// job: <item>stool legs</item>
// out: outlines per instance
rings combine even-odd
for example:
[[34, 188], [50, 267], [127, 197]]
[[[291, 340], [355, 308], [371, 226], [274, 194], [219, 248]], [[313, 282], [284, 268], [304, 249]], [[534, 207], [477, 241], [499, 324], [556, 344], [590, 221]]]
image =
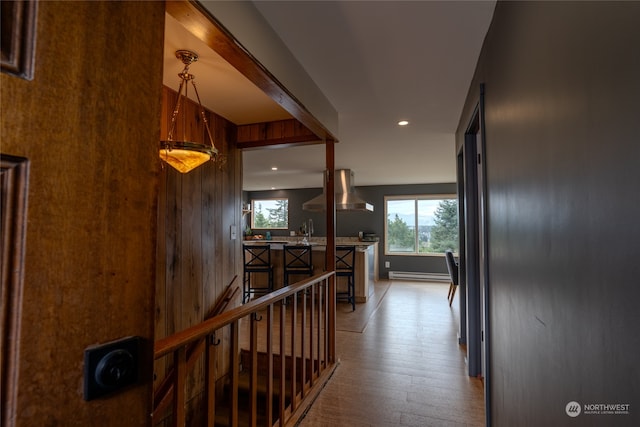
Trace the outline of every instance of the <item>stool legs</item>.
[[[263, 271], [259, 272], [245, 271], [243, 277], [243, 297], [242, 302], [243, 304], [249, 301], [251, 297], [251, 294], [257, 294], [255, 293], [266, 294], [272, 292], [274, 289], [274, 274], [272, 269], [269, 271]], [[251, 277], [252, 273], [268, 273], [268, 283], [266, 288], [253, 288], [251, 284]]]
[[347, 279], [346, 287], [347, 286], [346, 292], [337, 292], [337, 299], [344, 300], [351, 304], [353, 312], [355, 309], [355, 281], [353, 275], [348, 275], [344, 274], [342, 275], [336, 276], [336, 285], [339, 278], [343, 277]]
[[243, 275], [243, 298], [242, 303], [245, 304], [250, 299], [251, 289], [251, 273], [245, 271]]

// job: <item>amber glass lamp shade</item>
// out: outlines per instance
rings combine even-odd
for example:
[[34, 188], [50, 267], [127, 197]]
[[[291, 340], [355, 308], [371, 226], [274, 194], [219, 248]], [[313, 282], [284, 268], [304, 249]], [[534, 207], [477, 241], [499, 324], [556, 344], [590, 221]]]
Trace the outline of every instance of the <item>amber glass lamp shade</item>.
[[159, 153], [160, 158], [175, 169], [182, 173], [187, 173], [208, 161], [215, 158], [215, 151], [210, 147], [199, 144], [187, 142], [167, 141], [161, 141], [161, 145]]

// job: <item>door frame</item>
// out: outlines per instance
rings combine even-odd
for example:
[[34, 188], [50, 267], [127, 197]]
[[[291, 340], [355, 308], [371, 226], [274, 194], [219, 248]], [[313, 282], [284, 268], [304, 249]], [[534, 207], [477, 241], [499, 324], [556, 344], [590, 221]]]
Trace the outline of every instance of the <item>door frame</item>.
[[460, 237], [460, 311], [459, 344], [466, 344], [467, 350], [468, 376], [482, 376], [484, 381], [486, 425], [491, 425], [490, 398], [491, 377], [490, 372], [490, 336], [489, 309], [490, 305], [489, 290], [489, 256], [488, 200], [486, 162], [485, 101], [485, 86], [481, 83], [479, 98], [464, 134], [464, 140], [457, 153], [457, 166]]

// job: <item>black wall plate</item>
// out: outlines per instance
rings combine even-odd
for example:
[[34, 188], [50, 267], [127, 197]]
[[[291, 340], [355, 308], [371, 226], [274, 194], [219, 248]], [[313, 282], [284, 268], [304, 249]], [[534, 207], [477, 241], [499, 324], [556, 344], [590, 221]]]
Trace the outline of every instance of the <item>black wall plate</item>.
[[139, 376], [140, 337], [127, 337], [109, 343], [88, 347], [84, 353], [84, 399], [88, 401], [114, 392], [136, 383]]

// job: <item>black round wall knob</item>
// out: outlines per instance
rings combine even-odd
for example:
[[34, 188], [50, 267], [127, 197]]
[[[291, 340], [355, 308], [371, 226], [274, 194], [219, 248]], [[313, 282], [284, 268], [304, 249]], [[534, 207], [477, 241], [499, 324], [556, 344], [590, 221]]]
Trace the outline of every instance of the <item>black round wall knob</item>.
[[110, 352], [103, 356], [98, 363], [95, 372], [95, 379], [98, 385], [104, 388], [109, 389], [117, 387], [129, 381], [134, 371], [134, 359], [131, 353], [122, 349], [118, 349]]

